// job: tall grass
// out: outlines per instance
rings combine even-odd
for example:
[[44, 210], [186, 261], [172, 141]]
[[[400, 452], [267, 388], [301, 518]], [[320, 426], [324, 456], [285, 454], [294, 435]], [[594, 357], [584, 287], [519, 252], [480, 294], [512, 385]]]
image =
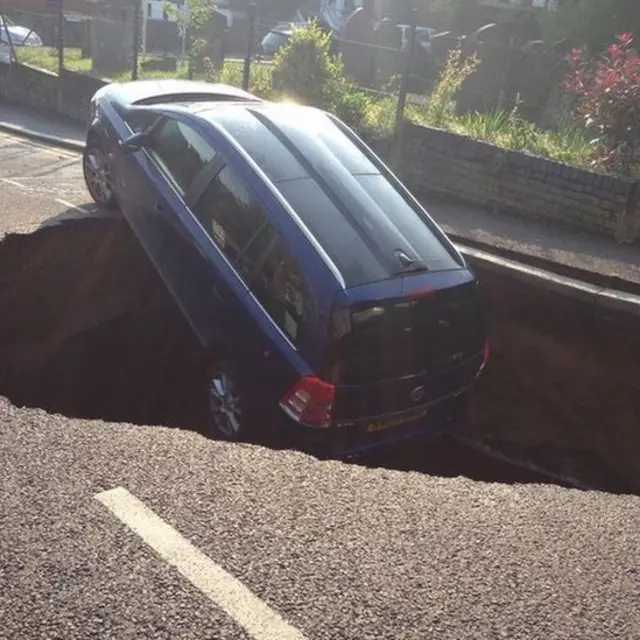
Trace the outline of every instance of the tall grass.
[[456, 112], [455, 97], [467, 78], [475, 71], [479, 63], [478, 58], [463, 58], [460, 48], [451, 52], [425, 108], [414, 107], [407, 112], [407, 117], [417, 124], [445, 129], [457, 134], [494, 144], [501, 147], [584, 168], [591, 166], [590, 160], [593, 150], [585, 129], [573, 121], [566, 119], [558, 122], [552, 130], [544, 130], [519, 116], [518, 104], [510, 111], [496, 109], [482, 113], [476, 112], [459, 115]]
[[456, 117], [448, 123], [448, 128], [453, 132], [479, 140], [489, 142], [501, 147], [542, 157], [566, 164], [584, 167], [588, 166], [593, 149], [584, 129], [575, 123], [568, 121], [560, 122], [552, 130], [541, 130], [532, 123], [519, 117], [516, 111], [509, 112], [496, 110], [488, 113], [471, 113]]

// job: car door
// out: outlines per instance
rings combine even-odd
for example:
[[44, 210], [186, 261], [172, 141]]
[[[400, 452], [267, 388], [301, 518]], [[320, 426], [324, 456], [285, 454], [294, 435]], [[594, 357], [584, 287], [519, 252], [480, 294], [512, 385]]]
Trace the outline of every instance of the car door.
[[220, 161], [214, 147], [189, 125], [174, 117], [162, 116], [159, 120], [150, 114], [139, 115], [143, 120], [143, 130], [150, 131], [142, 148], [132, 153], [121, 152], [118, 162], [118, 186], [120, 199], [126, 215], [140, 241], [190, 325], [204, 346], [221, 339], [221, 323], [215, 320], [220, 308], [215, 293], [217, 289], [217, 275], [209, 262], [197, 237], [198, 229], [187, 203], [194, 191], [199, 191], [214, 174], [216, 165]]

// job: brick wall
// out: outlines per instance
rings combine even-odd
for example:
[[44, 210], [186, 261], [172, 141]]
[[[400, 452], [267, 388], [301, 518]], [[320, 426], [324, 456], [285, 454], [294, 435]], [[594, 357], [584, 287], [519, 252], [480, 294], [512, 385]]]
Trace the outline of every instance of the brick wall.
[[[432, 193], [483, 206], [497, 212], [503, 212], [519, 216], [541, 218], [614, 237], [621, 241], [632, 241], [640, 238], [640, 190], [636, 190], [637, 183], [602, 175], [508, 150], [447, 132], [408, 124], [406, 131], [402, 175], [410, 189], [418, 196]], [[388, 143], [378, 141], [372, 144], [383, 156], [387, 154]]]

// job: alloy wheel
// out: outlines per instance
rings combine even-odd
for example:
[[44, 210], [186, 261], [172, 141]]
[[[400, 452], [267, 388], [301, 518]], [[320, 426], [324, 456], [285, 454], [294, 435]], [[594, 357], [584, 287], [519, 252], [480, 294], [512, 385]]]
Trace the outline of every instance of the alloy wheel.
[[96, 146], [90, 146], [86, 151], [84, 159], [84, 170], [87, 187], [91, 195], [97, 204], [104, 207], [110, 207], [113, 203], [113, 192], [111, 178], [111, 174], [107, 157], [103, 150]]
[[216, 371], [211, 375], [209, 391], [209, 405], [212, 419], [217, 430], [225, 437], [231, 439], [237, 439], [243, 431], [242, 414], [239, 395], [235, 383], [226, 371]]

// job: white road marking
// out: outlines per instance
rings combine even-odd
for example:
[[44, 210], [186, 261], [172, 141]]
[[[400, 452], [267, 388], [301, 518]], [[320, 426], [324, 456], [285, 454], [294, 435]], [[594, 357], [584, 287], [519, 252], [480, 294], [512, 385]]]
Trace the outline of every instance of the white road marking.
[[34, 140], [19, 137], [4, 133], [0, 133], [0, 140], [4, 139], [27, 148], [32, 148], [52, 154], [60, 156], [64, 156], [70, 158], [77, 158], [81, 155], [80, 151], [71, 151], [65, 148], [57, 147], [53, 145], [48, 146], [43, 143], [40, 143]]
[[10, 179], [6, 178], [2, 178], [2, 181], [13, 186], [20, 188], [25, 188], [25, 185], [17, 181]]
[[188, 580], [214, 603], [222, 609], [256, 640], [306, 640], [302, 633], [289, 624], [275, 611], [256, 596], [238, 580], [200, 551], [177, 531], [165, 522], [125, 488], [119, 487], [93, 496], [112, 512], [115, 516], [140, 537], [167, 562], [172, 565]]
[[75, 205], [65, 200], [56, 198], [55, 202], [85, 215], [92, 215], [96, 210], [95, 208], [89, 209], [80, 205]]

